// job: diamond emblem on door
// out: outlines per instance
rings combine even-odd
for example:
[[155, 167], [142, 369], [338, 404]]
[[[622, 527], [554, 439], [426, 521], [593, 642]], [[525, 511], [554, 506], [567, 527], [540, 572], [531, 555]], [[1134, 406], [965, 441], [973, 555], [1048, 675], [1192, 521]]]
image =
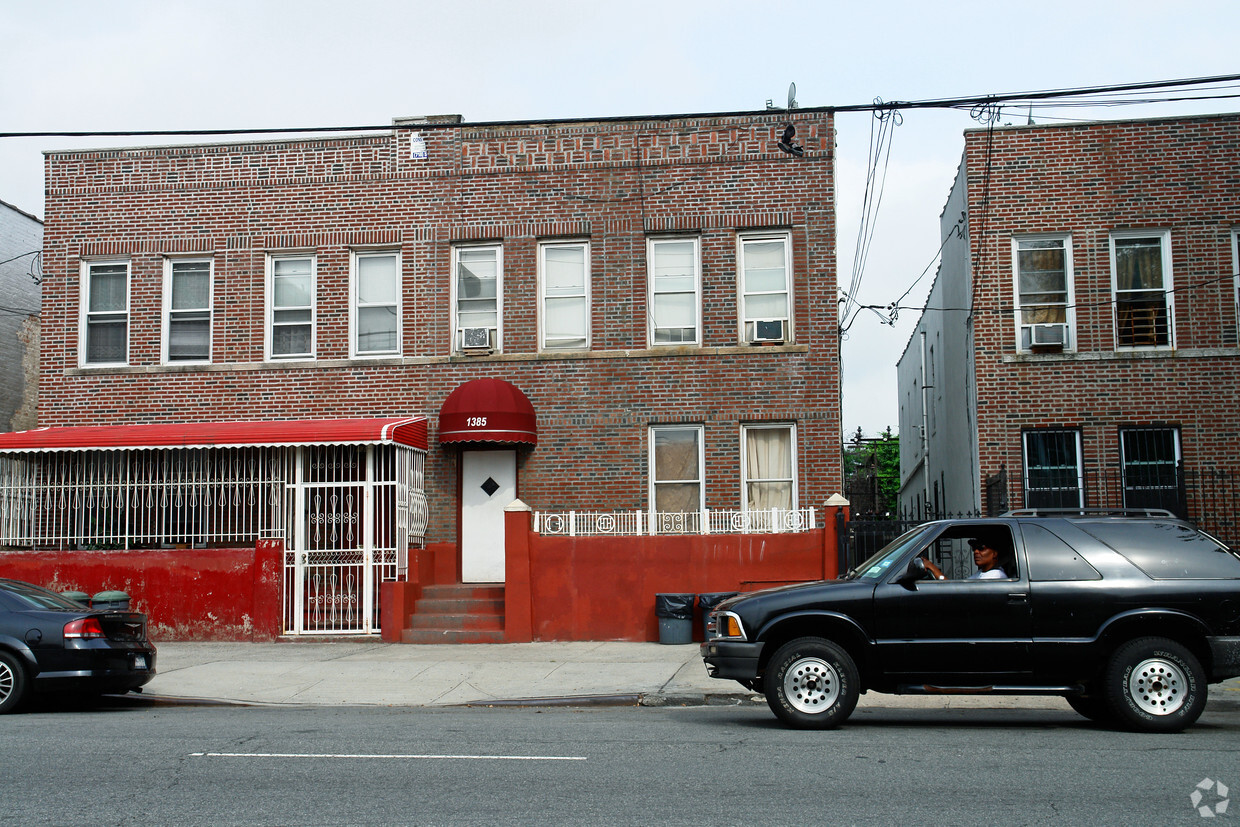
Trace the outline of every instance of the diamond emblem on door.
[[481, 484], [480, 488], [486, 493], [488, 497], [493, 496], [496, 491], [501, 487], [493, 478], [489, 477]]

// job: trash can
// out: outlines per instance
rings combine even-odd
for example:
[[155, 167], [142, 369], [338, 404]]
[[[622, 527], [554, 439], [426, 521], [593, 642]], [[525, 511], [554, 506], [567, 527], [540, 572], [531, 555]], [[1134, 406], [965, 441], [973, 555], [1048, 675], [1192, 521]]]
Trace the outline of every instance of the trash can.
[[656, 615], [659, 620], [659, 644], [685, 644], [692, 643], [693, 612], [695, 595], [690, 593], [687, 594], [656, 594]]
[[102, 591], [92, 596], [90, 604], [95, 611], [128, 611], [130, 607], [130, 596], [122, 591]]
[[699, 594], [697, 597], [698, 605], [701, 613], [703, 634], [703, 640], [707, 639], [707, 626], [710, 614], [720, 603], [729, 598], [735, 596], [739, 592], [721, 592], [719, 593], [711, 593]]
[[79, 603], [86, 607], [90, 607], [90, 597], [87, 593], [79, 591], [65, 591], [60, 593], [64, 597]]

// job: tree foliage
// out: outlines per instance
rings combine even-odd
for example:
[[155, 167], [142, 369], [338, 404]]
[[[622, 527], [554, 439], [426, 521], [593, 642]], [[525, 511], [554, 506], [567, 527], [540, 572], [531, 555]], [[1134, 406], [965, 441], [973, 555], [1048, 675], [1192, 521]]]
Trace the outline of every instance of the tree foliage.
[[846, 487], [845, 495], [853, 505], [854, 510], [879, 514], [895, 513], [898, 509], [898, 497], [900, 481], [899, 458], [899, 438], [889, 427], [877, 438], [866, 438], [860, 428], [844, 446], [843, 459]]

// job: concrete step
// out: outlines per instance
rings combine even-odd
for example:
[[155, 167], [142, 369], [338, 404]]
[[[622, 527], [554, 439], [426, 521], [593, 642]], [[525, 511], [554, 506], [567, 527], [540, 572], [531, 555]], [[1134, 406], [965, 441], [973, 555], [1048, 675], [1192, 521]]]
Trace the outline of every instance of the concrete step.
[[482, 584], [440, 584], [425, 586], [422, 591], [423, 599], [502, 599], [504, 595], [504, 585]]
[[424, 597], [416, 601], [414, 609], [419, 614], [452, 614], [467, 613], [504, 615], [504, 598], [428, 598]]
[[402, 642], [410, 644], [459, 644], [504, 643], [504, 634], [502, 630], [497, 631], [477, 630], [447, 630], [407, 629], [402, 632]]
[[446, 630], [450, 631], [473, 630], [488, 630], [503, 631], [505, 618], [501, 615], [460, 613], [462, 614], [426, 614], [419, 612], [411, 615], [409, 628], [419, 630]]

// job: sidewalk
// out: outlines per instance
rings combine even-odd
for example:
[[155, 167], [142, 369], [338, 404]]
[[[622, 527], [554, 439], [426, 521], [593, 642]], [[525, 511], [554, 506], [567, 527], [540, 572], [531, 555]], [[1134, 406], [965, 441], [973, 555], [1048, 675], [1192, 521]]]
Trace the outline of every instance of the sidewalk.
[[[428, 706], [593, 703], [638, 704], [650, 706], [765, 703], [761, 696], [734, 682], [709, 678], [696, 646], [625, 642], [563, 642], [514, 644], [414, 645], [345, 640], [334, 642], [224, 643], [214, 642], [158, 642], [157, 674], [143, 691], [147, 696], [256, 704]], [[1062, 698], [1029, 696], [901, 696], [870, 693], [863, 695], [857, 708], [1021, 708], [1070, 709]], [[1240, 678], [1210, 688], [1210, 704], [1240, 708]]]

